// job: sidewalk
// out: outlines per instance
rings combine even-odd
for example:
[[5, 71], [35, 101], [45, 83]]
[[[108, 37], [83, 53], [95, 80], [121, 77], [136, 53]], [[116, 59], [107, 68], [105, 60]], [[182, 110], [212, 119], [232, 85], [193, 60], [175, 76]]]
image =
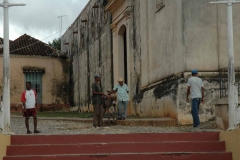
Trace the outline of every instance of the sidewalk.
[[[165, 126], [163, 124], [173, 120], [168, 118], [148, 119], [129, 119], [122, 121], [117, 121], [117, 125], [109, 125], [106, 122], [107, 119], [104, 119], [105, 123], [105, 126], [99, 129], [93, 128], [92, 123], [92, 118], [62, 118], [60, 117], [56, 118], [52, 118], [38, 117], [38, 128], [41, 132], [42, 135], [53, 135], [58, 134], [56, 135], [67, 134], [120, 134], [143, 133], [162, 133], [195, 132], [218, 132], [221, 130], [216, 129], [215, 121], [207, 122], [202, 123], [200, 128], [193, 128], [192, 125], [180, 126], [175, 125], [175, 126]], [[11, 128], [14, 133], [18, 135], [26, 135], [26, 131], [25, 122], [24, 118], [20, 116], [11, 116]], [[33, 129], [33, 120], [31, 117], [29, 123], [31, 132]], [[177, 122], [174, 120], [175, 124]]]
[[[127, 126], [151, 126], [156, 127], [154, 126], [163, 127], [172, 127], [177, 126], [177, 121], [171, 118], [145, 118], [137, 119], [129, 118], [131, 119], [121, 120], [116, 120], [116, 125]], [[91, 118], [74, 118], [56, 117], [38, 117], [39, 120], [55, 120], [60, 121], [58, 120], [64, 121], [68, 121], [86, 123], [92, 123], [93, 119]], [[18, 116], [12, 115], [11, 118], [23, 118], [22, 116]], [[108, 124], [108, 119], [106, 118], [103, 119], [104, 123], [104, 124]]]

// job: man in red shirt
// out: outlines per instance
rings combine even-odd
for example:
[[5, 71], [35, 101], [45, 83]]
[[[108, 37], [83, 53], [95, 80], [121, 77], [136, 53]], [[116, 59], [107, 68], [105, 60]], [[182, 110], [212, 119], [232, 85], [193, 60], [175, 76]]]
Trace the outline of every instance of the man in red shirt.
[[29, 117], [33, 116], [34, 124], [34, 133], [39, 133], [41, 132], [37, 130], [37, 123], [36, 108], [36, 99], [37, 99], [36, 95], [36, 91], [31, 89], [31, 82], [26, 82], [26, 86], [27, 90], [26, 90], [22, 93], [21, 100], [23, 104], [23, 115], [25, 118], [25, 122], [27, 130], [27, 134], [31, 134], [32, 133], [29, 129]]

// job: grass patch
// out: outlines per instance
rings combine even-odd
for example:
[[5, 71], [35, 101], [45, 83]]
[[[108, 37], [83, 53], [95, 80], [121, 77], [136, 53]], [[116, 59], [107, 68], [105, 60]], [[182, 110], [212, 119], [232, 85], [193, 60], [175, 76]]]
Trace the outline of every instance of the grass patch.
[[[37, 116], [40, 117], [56, 117], [71, 118], [88, 118], [92, 117], [92, 113], [86, 113], [70, 112], [37, 112]], [[11, 114], [11, 115], [20, 116], [22, 116], [22, 113], [14, 112], [12, 113]]]

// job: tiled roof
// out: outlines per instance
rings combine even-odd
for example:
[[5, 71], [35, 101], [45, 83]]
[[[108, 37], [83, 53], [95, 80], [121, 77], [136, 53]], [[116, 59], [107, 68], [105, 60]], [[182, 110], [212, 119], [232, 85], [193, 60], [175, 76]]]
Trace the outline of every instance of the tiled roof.
[[[66, 54], [52, 47], [47, 44], [32, 37], [26, 34], [25, 34], [14, 40], [10, 45], [10, 54], [19, 55], [30, 55], [41, 56], [60, 57], [66, 57]], [[0, 54], [4, 53], [3, 52], [3, 49], [0, 49]]]
[[0, 37], [0, 44], [3, 44], [3, 38]]
[[[0, 45], [3, 44], [4, 41], [3, 38], [0, 37]], [[9, 43], [12, 43], [14, 41], [9, 40]]]

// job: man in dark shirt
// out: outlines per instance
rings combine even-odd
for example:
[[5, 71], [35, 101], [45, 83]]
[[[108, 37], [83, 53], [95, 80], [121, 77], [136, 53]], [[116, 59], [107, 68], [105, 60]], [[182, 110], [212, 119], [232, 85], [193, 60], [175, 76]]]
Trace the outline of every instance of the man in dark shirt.
[[92, 85], [92, 102], [94, 109], [93, 121], [93, 125], [96, 129], [96, 127], [100, 127], [102, 126], [103, 118], [103, 113], [104, 109], [103, 108], [102, 97], [104, 94], [102, 91], [102, 89], [99, 83], [101, 80], [101, 76], [97, 74], [95, 74], [94, 77], [95, 81]]

